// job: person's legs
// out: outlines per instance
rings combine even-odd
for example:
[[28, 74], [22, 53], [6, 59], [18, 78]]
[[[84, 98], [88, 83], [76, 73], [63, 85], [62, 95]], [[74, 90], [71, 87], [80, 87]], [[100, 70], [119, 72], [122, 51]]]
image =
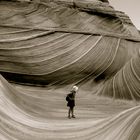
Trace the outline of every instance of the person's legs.
[[75, 118], [74, 111], [74, 107], [72, 107], [71, 110], [72, 114], [72, 118]]
[[68, 118], [71, 118], [70, 113], [71, 115], [71, 108], [69, 106], [68, 114]]
[[74, 107], [69, 107], [68, 114], [68, 118], [71, 118], [71, 114], [73, 119], [74, 117], [75, 119], [74, 111]]

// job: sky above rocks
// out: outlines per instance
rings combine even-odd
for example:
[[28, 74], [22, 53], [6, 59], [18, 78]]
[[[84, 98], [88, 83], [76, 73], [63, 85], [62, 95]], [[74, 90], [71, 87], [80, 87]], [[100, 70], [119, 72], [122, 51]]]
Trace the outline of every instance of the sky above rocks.
[[109, 0], [110, 4], [117, 10], [119, 10], [125, 12], [130, 18], [135, 26], [140, 30], [140, 0]]

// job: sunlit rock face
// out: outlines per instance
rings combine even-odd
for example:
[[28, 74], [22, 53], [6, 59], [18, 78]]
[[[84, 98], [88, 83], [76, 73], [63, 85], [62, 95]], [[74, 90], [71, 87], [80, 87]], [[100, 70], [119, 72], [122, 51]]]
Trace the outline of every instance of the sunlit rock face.
[[[138, 31], [132, 23], [128, 16], [119, 11], [115, 11], [113, 7], [106, 1], [92, 0], [77, 0], [73, 1], [69, 0], [52, 0], [51, 2], [46, 0], [42, 0], [39, 2], [10, 2], [0, 1], [0, 71], [2, 75], [11, 81], [27, 84], [44, 85], [64, 85], [73, 84], [84, 85], [89, 82], [90, 87], [97, 86], [101, 84], [100, 88], [96, 90], [99, 95], [105, 95], [117, 98], [134, 99], [139, 98], [139, 63], [138, 65], [139, 57], [140, 39]], [[128, 84], [130, 81], [136, 84], [132, 85]], [[123, 92], [122, 87], [120, 83], [120, 79], [123, 84]], [[127, 75], [132, 75], [128, 79]]]

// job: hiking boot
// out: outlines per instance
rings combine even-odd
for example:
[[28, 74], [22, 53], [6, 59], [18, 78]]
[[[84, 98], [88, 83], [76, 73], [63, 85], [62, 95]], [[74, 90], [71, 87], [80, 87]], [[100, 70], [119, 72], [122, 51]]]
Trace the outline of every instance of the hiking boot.
[[72, 119], [70, 118], [72, 117], [68, 116], [69, 119]]
[[75, 115], [72, 115], [72, 118], [76, 118]]

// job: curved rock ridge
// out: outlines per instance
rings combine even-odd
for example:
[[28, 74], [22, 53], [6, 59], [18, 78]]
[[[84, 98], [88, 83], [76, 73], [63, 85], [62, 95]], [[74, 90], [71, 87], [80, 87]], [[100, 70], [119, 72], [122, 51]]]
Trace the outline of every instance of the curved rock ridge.
[[[11, 80], [20, 82], [24, 83], [53, 84], [59, 84], [84, 83], [88, 80], [91, 79], [99, 81], [99, 79], [104, 80], [112, 76], [120, 70], [130, 59], [136, 55], [139, 49], [139, 42], [129, 41], [124, 39], [99, 35], [87, 35], [75, 33], [65, 33], [49, 31], [45, 31], [26, 29], [16, 28], [8, 27], [10, 28], [1, 27], [0, 42], [0, 69], [1, 73]], [[16, 76], [11, 76], [14, 74]]]
[[68, 32], [73, 31], [88, 33], [92, 34], [96, 33], [103, 34], [110, 34], [121, 35], [126, 36], [139, 37], [138, 31], [137, 30], [132, 23], [127, 15], [126, 15], [122, 12], [116, 11], [108, 4], [110, 3], [106, 3], [96, 0], [74, 0], [76, 1], [68, 0], [69, 1], [63, 0], [56, 0], [52, 1], [44, 0], [45, 1], [40, 1], [40, 3], [31, 2], [31, 3], [7, 2], [1, 2], [0, 13], [0, 25], [4, 25], [17, 27], [28, 28], [33, 28], [33, 29], [37, 28], [46, 30], [47, 29], [51, 30], [66, 31]]
[[[22, 140], [32, 140], [30, 139], [39, 140], [52, 140], [61, 139], [66, 140], [64, 139], [71, 140], [83, 140], [87, 139], [98, 140], [104, 139], [105, 140], [139, 140], [140, 136], [140, 116], [139, 118], [140, 110], [140, 105], [132, 108], [122, 109], [119, 108], [123, 108], [123, 104], [118, 105], [113, 107], [113, 103], [111, 107], [115, 110], [111, 111], [108, 103], [102, 102], [104, 107], [104, 113], [102, 109], [101, 103], [92, 105], [95, 101], [93, 102], [92, 96], [90, 93], [90, 98], [85, 95], [80, 100], [79, 104], [84, 101], [84, 104], [76, 111], [79, 116], [74, 120], [68, 120], [64, 118], [67, 111], [64, 105], [63, 99], [65, 94], [61, 90], [61, 94], [57, 89], [57, 93], [48, 93], [52, 90], [45, 91], [44, 94], [41, 90], [39, 94], [34, 91], [39, 92], [39, 90], [35, 90], [30, 89], [26, 92], [20, 89], [20, 90], [16, 88], [12, 85], [7, 82], [1, 75], [0, 78], [0, 116], [1, 120], [0, 127], [0, 139], [9, 140], [15, 140], [13, 139]], [[113, 112], [112, 115], [109, 114]], [[91, 106], [89, 109], [89, 105]]]
[[105, 84], [103, 87], [103, 89], [97, 94], [102, 95], [107, 95], [113, 97], [114, 99], [118, 98], [125, 99], [139, 100], [140, 98], [140, 89], [139, 91], [140, 83], [140, 73], [139, 69], [140, 65], [139, 63], [140, 59], [140, 53], [137, 54], [137, 55], [130, 60], [129, 61], [128, 63], [124, 65], [125, 66], [112, 77], [114, 78], [109, 79]]

